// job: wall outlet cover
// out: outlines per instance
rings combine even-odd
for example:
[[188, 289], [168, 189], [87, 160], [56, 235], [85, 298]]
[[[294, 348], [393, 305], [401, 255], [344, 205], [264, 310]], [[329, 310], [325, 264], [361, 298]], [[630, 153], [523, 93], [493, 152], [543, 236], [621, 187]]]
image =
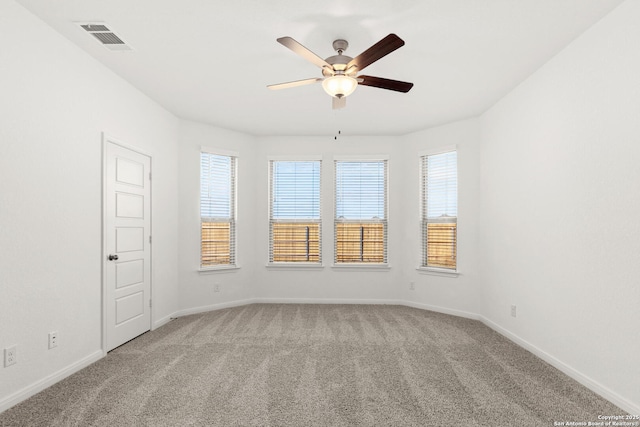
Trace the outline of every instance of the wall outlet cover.
[[15, 345], [4, 349], [4, 367], [8, 367], [17, 363], [17, 346]]
[[57, 347], [58, 343], [58, 333], [57, 331], [53, 331], [49, 333], [49, 349], [51, 349]]

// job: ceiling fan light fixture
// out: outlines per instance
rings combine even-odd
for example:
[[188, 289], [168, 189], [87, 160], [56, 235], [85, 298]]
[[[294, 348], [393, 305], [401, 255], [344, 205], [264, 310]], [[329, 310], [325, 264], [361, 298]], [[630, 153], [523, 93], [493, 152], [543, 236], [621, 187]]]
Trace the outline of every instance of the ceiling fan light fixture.
[[322, 81], [323, 88], [329, 96], [340, 98], [345, 97], [349, 95], [354, 92], [358, 84], [357, 80], [353, 77], [342, 75], [334, 75], [334, 76], [326, 78]]
[[406, 93], [413, 87], [412, 83], [371, 76], [357, 75], [363, 69], [404, 45], [404, 41], [395, 34], [391, 33], [354, 58], [342, 54], [348, 46], [348, 42], [342, 39], [334, 40], [333, 47], [339, 54], [323, 59], [289, 36], [277, 38], [277, 42], [322, 69], [322, 77], [295, 81], [266, 86], [273, 90], [299, 86], [321, 82], [325, 92], [332, 97], [332, 106], [334, 110], [344, 108], [346, 104], [346, 97], [355, 91], [358, 85], [362, 85]]

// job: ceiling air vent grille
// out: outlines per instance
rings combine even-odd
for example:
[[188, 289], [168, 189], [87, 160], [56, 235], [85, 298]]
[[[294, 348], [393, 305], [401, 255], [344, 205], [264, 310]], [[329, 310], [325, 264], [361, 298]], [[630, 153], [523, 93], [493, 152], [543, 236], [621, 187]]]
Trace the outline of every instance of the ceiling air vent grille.
[[125, 44], [120, 38], [113, 33], [92, 33], [92, 35], [98, 39], [98, 40], [104, 44], [121, 44], [121, 45]]
[[90, 34], [102, 44], [107, 49], [116, 51], [131, 50], [133, 49], [123, 41], [124, 40], [103, 23], [77, 23], [80, 27]]
[[81, 24], [80, 26], [84, 29], [89, 32], [108, 32], [110, 31], [106, 25], [100, 24]]

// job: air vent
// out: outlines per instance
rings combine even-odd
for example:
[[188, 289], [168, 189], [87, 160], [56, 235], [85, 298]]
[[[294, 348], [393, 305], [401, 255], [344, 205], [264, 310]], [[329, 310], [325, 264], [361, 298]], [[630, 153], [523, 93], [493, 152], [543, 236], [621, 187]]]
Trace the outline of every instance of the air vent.
[[84, 29], [89, 32], [109, 32], [110, 30], [105, 25], [99, 24], [81, 24], [80, 26]]
[[97, 22], [95, 23], [77, 23], [81, 28], [90, 34], [106, 48], [110, 50], [117, 51], [132, 50], [132, 48], [124, 42], [122, 38], [113, 31], [104, 23]]
[[92, 33], [92, 35], [98, 39], [101, 42], [106, 45], [124, 45], [125, 43], [117, 36], [113, 33], [109, 32], [101, 32], [99, 33]]

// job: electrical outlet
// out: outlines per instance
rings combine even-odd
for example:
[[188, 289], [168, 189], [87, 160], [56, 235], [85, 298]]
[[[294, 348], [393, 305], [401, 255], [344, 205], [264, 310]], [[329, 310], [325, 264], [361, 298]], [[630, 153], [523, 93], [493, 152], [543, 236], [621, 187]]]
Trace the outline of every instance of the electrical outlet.
[[415, 290], [415, 284], [414, 282], [410, 282], [409, 286], [410, 290]]
[[57, 347], [58, 343], [58, 333], [57, 331], [53, 331], [49, 333], [49, 349], [51, 349]]
[[4, 349], [4, 367], [8, 367], [17, 363], [17, 347], [15, 344], [14, 346], [10, 347]]
[[511, 305], [511, 316], [515, 318], [517, 314], [517, 309], [516, 305]]
[[214, 292], [220, 292], [220, 285], [219, 283], [215, 283], [214, 286]]

